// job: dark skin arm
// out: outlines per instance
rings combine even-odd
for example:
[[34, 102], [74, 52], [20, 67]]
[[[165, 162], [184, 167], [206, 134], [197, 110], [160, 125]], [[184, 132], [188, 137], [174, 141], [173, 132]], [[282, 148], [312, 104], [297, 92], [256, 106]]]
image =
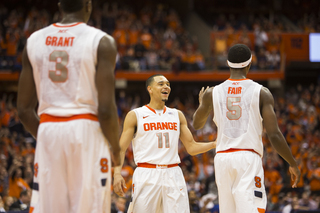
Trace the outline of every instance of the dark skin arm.
[[199, 93], [199, 106], [197, 110], [195, 112], [193, 116], [193, 126], [196, 130], [199, 129], [203, 128], [211, 111], [213, 111], [213, 103], [212, 96], [213, 88], [215, 87], [207, 87], [206, 89], [202, 88]]
[[36, 138], [39, 124], [39, 118], [36, 113], [35, 109], [38, 102], [35, 83], [33, 76], [33, 70], [28, 57], [26, 48], [25, 47], [22, 56], [22, 71], [20, 75], [19, 83], [18, 88], [17, 107], [18, 113], [20, 120], [26, 129], [26, 130], [30, 132], [34, 138]]
[[279, 155], [288, 162], [290, 166], [289, 171], [290, 171], [292, 180], [294, 180], [293, 188], [297, 188], [296, 187], [300, 179], [300, 175], [301, 175], [296, 162], [292, 155], [291, 151], [287, 143], [278, 126], [277, 119], [274, 110], [274, 100], [272, 95], [267, 88], [263, 87], [260, 93], [260, 111], [263, 119], [263, 123], [267, 133], [269, 139], [272, 145]]
[[109, 36], [104, 36], [100, 41], [98, 49], [97, 62], [97, 67], [95, 79], [96, 86], [98, 93], [98, 117], [102, 131], [104, 135], [110, 143], [114, 166], [118, 166], [120, 163], [120, 157], [119, 134], [119, 128], [117, 110], [115, 99], [115, 80], [114, 71], [116, 60], [117, 49], [113, 38]]

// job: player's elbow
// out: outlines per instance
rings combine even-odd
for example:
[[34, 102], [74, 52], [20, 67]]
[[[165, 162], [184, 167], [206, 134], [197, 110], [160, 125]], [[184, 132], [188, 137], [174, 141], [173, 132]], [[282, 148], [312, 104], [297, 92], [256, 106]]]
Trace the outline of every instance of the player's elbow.
[[186, 147], [186, 150], [189, 155], [193, 156], [198, 154], [198, 152], [196, 152], [196, 151], [193, 146], [194, 145], [190, 145]]
[[198, 119], [196, 113], [193, 115], [193, 119], [192, 124], [195, 130], [201, 129], [204, 125], [204, 123]]
[[31, 111], [26, 108], [22, 106], [19, 106], [18, 104], [17, 108], [18, 116], [21, 121], [24, 121], [29, 113], [31, 113], [29, 112]]
[[270, 134], [269, 132], [268, 137], [270, 141], [273, 146], [277, 146], [279, 142], [280, 143], [282, 143], [280, 142], [285, 140], [281, 140], [283, 137], [282, 133], [280, 131], [276, 131], [271, 133]]
[[201, 129], [203, 127], [203, 123], [202, 125], [201, 123], [196, 121], [197, 120], [193, 120], [193, 123], [192, 124], [194, 129], [197, 130]]
[[116, 106], [114, 104], [114, 106], [110, 104], [111, 105], [105, 106], [99, 106], [98, 109], [98, 114], [99, 118], [108, 120], [109, 119], [113, 117], [117, 112]]

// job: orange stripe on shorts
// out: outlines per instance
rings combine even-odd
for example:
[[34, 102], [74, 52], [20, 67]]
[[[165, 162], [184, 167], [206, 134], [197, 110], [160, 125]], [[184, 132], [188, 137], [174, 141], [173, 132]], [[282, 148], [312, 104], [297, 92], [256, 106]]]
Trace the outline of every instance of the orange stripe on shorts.
[[259, 213], [265, 213], [265, 209], [259, 208], [257, 208]]
[[33, 213], [34, 209], [35, 208], [30, 206], [29, 213]]
[[86, 119], [96, 121], [98, 121], [98, 117], [96, 115], [90, 114], [83, 114], [75, 115], [68, 117], [64, 117], [54, 116], [46, 114], [41, 114], [40, 117], [40, 123], [49, 122], [65, 122], [80, 119]]

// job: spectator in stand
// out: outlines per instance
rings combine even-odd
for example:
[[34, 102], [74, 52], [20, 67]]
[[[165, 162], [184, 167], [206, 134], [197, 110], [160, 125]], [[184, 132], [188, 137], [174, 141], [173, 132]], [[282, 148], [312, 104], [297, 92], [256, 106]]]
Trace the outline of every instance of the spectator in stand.
[[308, 208], [306, 209], [308, 210], [316, 210], [318, 207], [318, 203], [315, 201], [310, 197], [310, 193], [308, 191], [304, 191], [306, 192], [303, 192], [302, 197], [299, 201], [300, 202], [298, 202], [300, 206]]
[[22, 179], [22, 170], [14, 165], [12, 166], [16, 167], [13, 171], [10, 177], [9, 182], [9, 193], [8, 195], [16, 198], [19, 199], [20, 193], [24, 190], [30, 190], [30, 188], [28, 184]]
[[137, 44], [138, 40], [138, 38], [140, 35], [140, 33], [137, 27], [137, 25], [135, 22], [134, 25], [133, 23], [128, 31], [128, 43], [130, 47], [131, 47]]
[[30, 205], [31, 197], [31, 190], [25, 190], [21, 191], [19, 199], [12, 204], [9, 209], [10, 210], [16, 211], [25, 210], [29, 209]]
[[132, 70], [136, 71], [139, 70], [139, 63], [135, 58], [135, 51], [132, 47], [128, 49], [127, 49], [125, 54], [120, 58], [121, 68], [124, 70]]
[[258, 65], [258, 69], [263, 70], [265, 70], [267, 67], [267, 63], [266, 52], [264, 48], [260, 48], [258, 49], [257, 60], [258, 64], [256, 65]]
[[274, 70], [276, 70], [280, 68], [280, 64], [281, 60], [279, 52], [275, 51], [277, 50], [273, 50], [270, 52], [266, 52], [266, 59], [267, 69]]
[[0, 212], [6, 212], [6, 210], [4, 208], [4, 203], [2, 198], [0, 195]]
[[188, 191], [189, 202], [190, 208], [190, 213], [200, 213], [199, 198], [196, 193], [196, 191], [191, 189], [191, 190]]
[[255, 43], [255, 49], [254, 49], [256, 53], [258, 53], [262, 50], [261, 49], [265, 50], [266, 46], [266, 42], [268, 42], [268, 36], [266, 32], [264, 31], [260, 25], [261, 24], [256, 23], [254, 26], [254, 30], [255, 40], [254, 45]]
[[19, 30], [16, 30], [12, 28], [10, 28], [7, 32], [6, 37], [7, 45], [7, 50], [6, 54], [7, 58], [7, 63], [8, 63], [6, 68], [9, 69], [13, 70], [16, 69], [16, 65], [17, 61], [16, 62], [17, 56], [17, 51], [19, 39]]
[[114, 30], [115, 30], [116, 22], [116, 18], [117, 8], [115, 3], [113, 7], [110, 7], [109, 3], [104, 3], [103, 6], [101, 20], [101, 30], [105, 31], [106, 32], [111, 35], [112, 35]]
[[113, 33], [112, 35], [115, 40], [117, 44], [118, 52], [121, 54], [119, 55], [124, 55], [125, 51], [126, 51], [127, 43], [127, 35], [126, 28], [125, 19], [123, 16], [117, 23], [117, 27]]
[[152, 42], [153, 38], [149, 31], [149, 29], [145, 27], [142, 31], [141, 35], [140, 36], [141, 41], [144, 46], [147, 50], [149, 49]]
[[14, 198], [10, 196], [6, 196], [4, 199], [4, 209], [7, 211], [9, 211], [11, 206], [14, 202]]
[[126, 206], [127, 201], [125, 197], [117, 197], [115, 203], [112, 204], [111, 209], [111, 213], [126, 213], [127, 211], [127, 206], [126, 208], [127, 204]]
[[156, 51], [154, 43], [153, 44], [152, 42], [149, 50], [146, 54], [146, 58], [148, 70], [157, 70], [159, 69], [159, 65], [157, 64], [159, 64], [158, 59], [159, 61], [159, 57]]
[[281, 38], [278, 33], [277, 35], [275, 32], [271, 31], [269, 34], [269, 38], [266, 44], [266, 50], [269, 52], [274, 52], [272, 51], [280, 52], [281, 44]]
[[272, 163], [270, 161], [268, 164], [267, 162], [267, 167], [264, 172], [265, 177], [265, 181], [266, 189], [271, 197], [271, 200], [270, 200], [273, 204], [278, 202], [278, 196], [283, 186], [282, 182], [282, 178], [279, 172], [274, 168]]
[[[1, 34], [3, 33], [0, 33], [0, 69], [5, 69], [7, 65], [6, 56], [7, 48], [7, 44], [6, 37]], [[0, 25], [0, 29], [1, 31], [1, 27]]]
[[310, 160], [312, 161], [311, 162], [308, 174], [307, 173], [307, 178], [309, 182], [311, 193], [316, 195], [320, 195], [320, 168], [316, 159], [314, 158]]
[[9, 184], [8, 174], [5, 166], [2, 165], [4, 165], [3, 162], [7, 162], [6, 161], [2, 159], [1, 161], [0, 170], [0, 195], [6, 196], [8, 194]]
[[146, 70], [147, 67], [145, 55], [147, 50], [145, 46], [143, 44], [141, 38], [138, 38], [138, 41], [136, 45], [134, 46], [135, 58], [139, 63], [139, 70]]

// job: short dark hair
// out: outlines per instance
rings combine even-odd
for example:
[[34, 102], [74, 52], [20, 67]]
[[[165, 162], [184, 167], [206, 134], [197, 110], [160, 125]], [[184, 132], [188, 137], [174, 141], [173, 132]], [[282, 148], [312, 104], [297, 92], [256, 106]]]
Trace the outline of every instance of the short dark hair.
[[69, 13], [80, 11], [84, 6], [84, 4], [83, 0], [60, 0], [60, 6], [63, 11]]
[[154, 77], [160, 76], [164, 76], [161, 74], [157, 74], [150, 76], [146, 81], [146, 90], [148, 87], [148, 85], [149, 87], [154, 80]]
[[251, 51], [246, 45], [242, 44], [237, 44], [233, 46], [229, 49], [228, 56], [228, 61], [232, 63], [241, 63], [249, 60], [251, 56]]
[[28, 191], [26, 190], [24, 190], [20, 192], [20, 198], [23, 196], [28, 196]]

